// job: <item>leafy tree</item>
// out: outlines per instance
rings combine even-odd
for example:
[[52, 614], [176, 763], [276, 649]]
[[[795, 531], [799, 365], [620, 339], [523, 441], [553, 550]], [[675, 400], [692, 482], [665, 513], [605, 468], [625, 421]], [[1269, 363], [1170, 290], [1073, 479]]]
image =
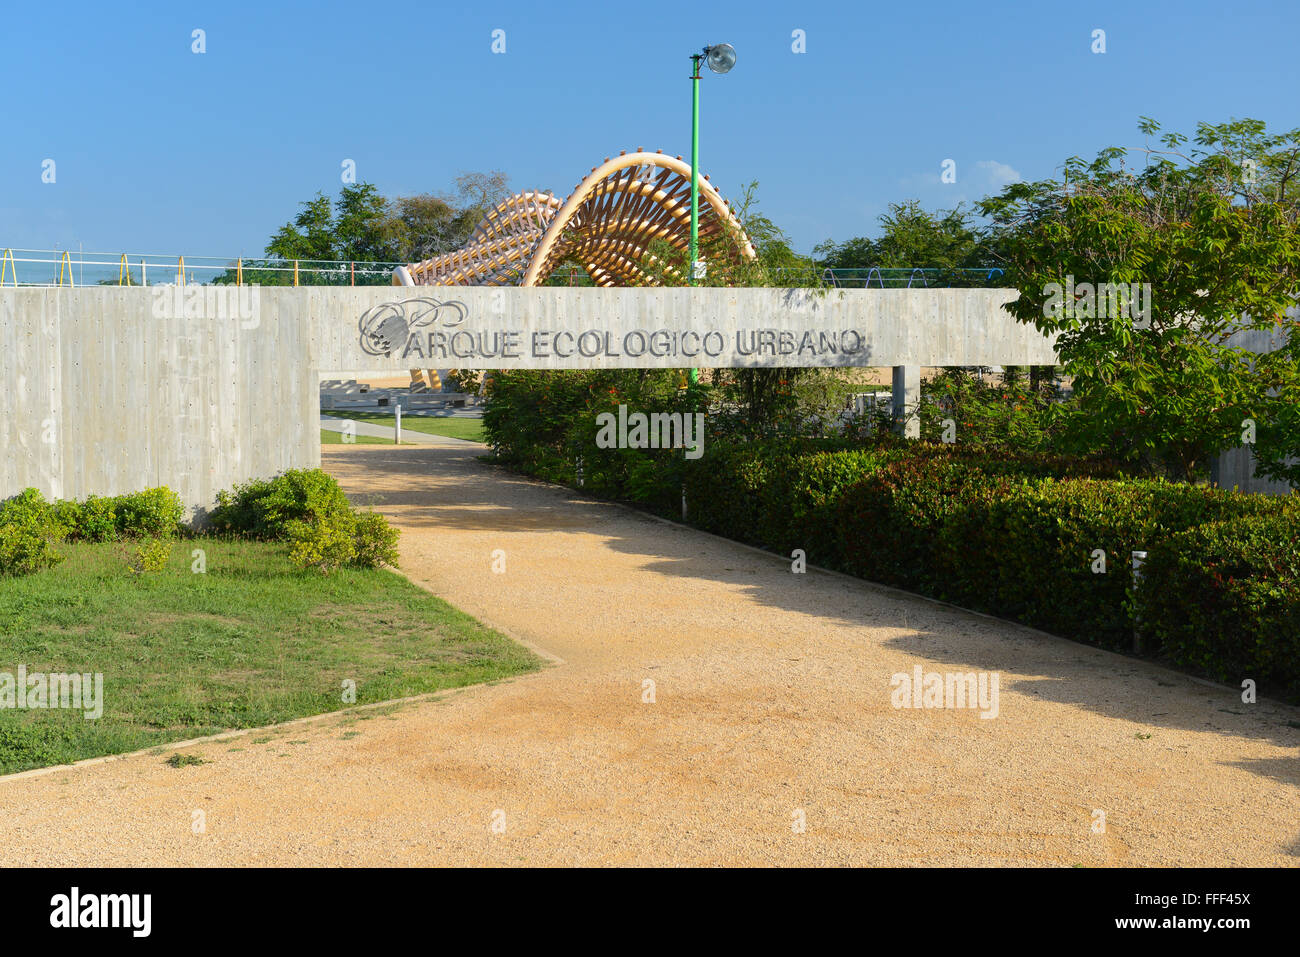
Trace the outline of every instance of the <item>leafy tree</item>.
[[334, 218], [329, 198], [318, 192], [314, 198], [302, 204], [302, 209], [292, 222], [280, 228], [268, 243], [265, 249], [268, 255], [285, 259], [327, 260], [335, 258]]
[[332, 257], [340, 260], [386, 262], [400, 257], [405, 251], [399, 221], [393, 216], [390, 202], [382, 196], [373, 184], [363, 183], [343, 187], [335, 206], [336, 212], [333, 230], [334, 245]]
[[979, 232], [972, 221], [972, 212], [961, 203], [953, 209], [931, 213], [923, 209], [917, 199], [889, 204], [888, 212], [878, 218], [883, 231], [877, 239], [858, 237], [837, 244], [829, 239], [815, 247], [813, 254], [822, 268], [916, 268], [935, 269], [950, 273], [959, 269], [986, 268], [992, 265], [994, 257], [988, 239]]
[[[266, 246], [266, 259], [246, 261], [243, 268], [244, 282], [266, 285], [288, 285], [293, 283], [292, 263], [297, 262], [304, 281], [318, 285], [387, 284], [392, 280], [387, 266], [420, 261], [462, 247], [488, 211], [510, 194], [508, 180], [503, 172], [467, 173], [457, 178], [455, 196], [427, 193], [388, 200], [372, 183], [346, 184], [334, 200], [322, 193], [303, 203], [295, 219], [278, 229]], [[213, 279], [214, 283], [233, 284], [237, 278], [234, 268]], [[378, 270], [356, 271], [352, 263], [381, 263]]]
[[[1200, 124], [1190, 149], [1187, 137], [1173, 132], [1161, 136], [1162, 149], [1146, 148], [1144, 165], [1130, 168], [1124, 148], [1104, 149], [1092, 163], [1076, 157], [1066, 162], [1062, 179], [1013, 184], [977, 206], [993, 223], [992, 232], [1020, 298], [1006, 307], [1018, 319], [1057, 337], [1057, 350], [1078, 400], [1077, 411], [1061, 408], [1063, 437], [1073, 444], [1136, 459], [1188, 480], [1202, 473], [1211, 456], [1242, 443], [1248, 421], [1258, 424], [1255, 451], [1265, 474], [1300, 477], [1287, 459], [1300, 453], [1300, 425], [1294, 412], [1300, 397], [1300, 344], [1293, 307], [1300, 284], [1300, 222], [1297, 215], [1297, 179], [1300, 175], [1300, 130], [1270, 136], [1258, 120], [1240, 120], [1217, 125]], [[1283, 350], [1258, 357], [1228, 340], [1242, 329], [1289, 332]], [[1156, 122], [1144, 117], [1139, 129], [1151, 137], [1160, 131]]]

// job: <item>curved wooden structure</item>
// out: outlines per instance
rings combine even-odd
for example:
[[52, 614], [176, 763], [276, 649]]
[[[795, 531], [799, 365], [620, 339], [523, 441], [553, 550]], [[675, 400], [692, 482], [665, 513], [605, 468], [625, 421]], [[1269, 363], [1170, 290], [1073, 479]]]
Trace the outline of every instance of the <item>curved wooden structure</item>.
[[[576, 259], [599, 286], [639, 286], [659, 284], [658, 275], [677, 273], [665, 264], [648, 273], [650, 242], [659, 238], [685, 253], [689, 250], [690, 216], [690, 166], [680, 158], [641, 151], [609, 159], [594, 169], [563, 202], [550, 193], [524, 192], [511, 197], [485, 216], [464, 248], [395, 270], [394, 285], [540, 285], [562, 261]], [[700, 181], [699, 232], [702, 245], [732, 229], [741, 257], [754, 258], [754, 248], [724, 198], [704, 177]]]

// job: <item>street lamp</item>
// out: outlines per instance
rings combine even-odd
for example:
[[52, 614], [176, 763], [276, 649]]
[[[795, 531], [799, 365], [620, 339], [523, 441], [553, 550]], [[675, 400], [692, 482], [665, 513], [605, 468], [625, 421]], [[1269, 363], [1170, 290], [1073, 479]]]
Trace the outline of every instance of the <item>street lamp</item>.
[[[725, 74], [733, 68], [736, 62], [736, 52], [730, 44], [723, 43], [704, 47], [702, 53], [693, 55], [692, 90], [691, 192], [689, 259], [689, 282], [693, 287], [703, 275], [703, 264], [698, 261], [698, 225], [699, 215], [698, 200], [699, 150], [699, 87], [701, 62], [706, 62], [710, 69], [717, 74]], [[692, 385], [698, 383], [698, 369], [692, 368], [688, 377]]]
[[732, 46], [726, 43], [704, 47], [701, 54], [692, 55], [693, 66], [692, 79], [693, 102], [692, 111], [691, 176], [691, 216], [689, 262], [689, 281], [692, 286], [702, 277], [702, 265], [698, 261], [698, 181], [699, 159], [699, 87], [701, 62], [706, 62], [710, 69], [717, 74], [725, 74], [733, 68], [736, 62], [736, 52]]

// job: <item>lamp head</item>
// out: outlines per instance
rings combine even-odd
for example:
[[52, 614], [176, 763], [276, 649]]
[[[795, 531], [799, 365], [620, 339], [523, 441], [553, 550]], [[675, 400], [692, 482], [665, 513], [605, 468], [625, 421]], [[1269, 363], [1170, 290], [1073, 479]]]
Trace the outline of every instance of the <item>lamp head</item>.
[[705, 47], [704, 54], [707, 65], [714, 72], [718, 74], [724, 74], [728, 72], [734, 67], [737, 58], [735, 50], [730, 44], [724, 43]]

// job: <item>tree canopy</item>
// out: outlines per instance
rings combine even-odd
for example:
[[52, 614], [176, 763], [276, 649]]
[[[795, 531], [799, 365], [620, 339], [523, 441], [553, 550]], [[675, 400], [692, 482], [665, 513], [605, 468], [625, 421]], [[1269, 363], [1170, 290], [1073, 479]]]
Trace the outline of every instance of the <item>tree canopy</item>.
[[[1252, 443], [1263, 473], [1300, 479], [1300, 468], [1286, 461], [1300, 452], [1300, 338], [1295, 306], [1300, 284], [1300, 228], [1296, 181], [1300, 171], [1300, 130], [1270, 135], [1256, 119], [1200, 125], [1193, 140], [1175, 133], [1161, 135], [1162, 148], [1143, 148], [1141, 165], [1130, 164], [1128, 149], [1103, 149], [1092, 162], [1070, 158], [1060, 179], [1014, 184], [978, 204], [1020, 297], [1006, 307], [1015, 317], [1057, 337], [1057, 350], [1078, 399], [1065, 435], [1078, 443], [1156, 462], [1180, 477], [1193, 478], [1215, 452]], [[1283, 349], [1257, 356], [1230, 337], [1245, 330], [1259, 330], [1281, 339]], [[1140, 128], [1148, 137], [1161, 132], [1155, 121], [1144, 118]]]
[[[307, 262], [313, 284], [347, 283], [354, 280], [349, 262], [399, 263], [415, 262], [460, 248], [490, 209], [510, 195], [508, 177], [500, 171], [466, 173], [457, 178], [455, 191], [449, 194], [426, 193], [389, 199], [371, 183], [347, 184], [333, 200], [322, 192], [303, 202], [297, 215], [278, 229], [265, 247], [266, 260], [245, 263], [245, 281], [277, 286], [292, 282], [292, 272], [279, 267], [289, 261]], [[354, 276], [357, 284], [386, 284], [391, 281], [386, 270]], [[234, 282], [233, 270], [213, 281]], [[342, 262], [342, 266], [315, 266], [311, 263]]]

